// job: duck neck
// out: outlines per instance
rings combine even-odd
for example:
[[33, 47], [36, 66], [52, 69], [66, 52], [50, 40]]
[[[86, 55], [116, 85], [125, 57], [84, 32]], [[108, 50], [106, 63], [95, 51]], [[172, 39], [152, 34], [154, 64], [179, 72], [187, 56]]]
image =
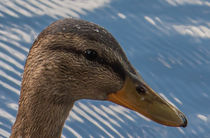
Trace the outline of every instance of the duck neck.
[[12, 133], [10, 137], [13, 138], [17, 138], [21, 137], [26, 138], [44, 138], [49, 137], [56, 138], [61, 137], [62, 129], [64, 125], [65, 121], [69, 114], [69, 112], [73, 105], [73, 102], [68, 102], [68, 104], [62, 101], [59, 101], [59, 99], [53, 98], [55, 96], [46, 97], [46, 95], [42, 95], [41, 91], [32, 92], [28, 92], [26, 93], [22, 87], [20, 98], [19, 105], [19, 107], [17, 117], [15, 123], [12, 128]]

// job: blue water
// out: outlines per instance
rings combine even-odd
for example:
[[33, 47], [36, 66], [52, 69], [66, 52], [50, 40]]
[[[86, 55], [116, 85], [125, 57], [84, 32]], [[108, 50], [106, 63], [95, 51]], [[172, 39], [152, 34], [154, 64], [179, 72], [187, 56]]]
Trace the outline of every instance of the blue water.
[[85, 3], [78, 0], [70, 2], [66, 0], [62, 1], [52, 1], [48, 0], [44, 1], [39, 0], [35, 1], [12, 1], [2, 0], [0, 3], [0, 137], [8, 137], [11, 131], [11, 127], [15, 119], [20, 88], [21, 76], [28, 51], [37, 35], [47, 26], [55, 20], [72, 16], [93, 22], [102, 26], [111, 32], [122, 46], [128, 57], [131, 62], [140, 73], [148, 84], [157, 92], [166, 97], [182, 111], [187, 115], [189, 124], [186, 128], [175, 128], [163, 126], [151, 121], [146, 120], [134, 112], [109, 102], [82, 100], [77, 102], [72, 110], [63, 130], [63, 137], [121, 137], [162, 138], [210, 138], [210, 36], [210, 1], [193, 0], [135, 0], [131, 1], [125, 0], [86, 0]]

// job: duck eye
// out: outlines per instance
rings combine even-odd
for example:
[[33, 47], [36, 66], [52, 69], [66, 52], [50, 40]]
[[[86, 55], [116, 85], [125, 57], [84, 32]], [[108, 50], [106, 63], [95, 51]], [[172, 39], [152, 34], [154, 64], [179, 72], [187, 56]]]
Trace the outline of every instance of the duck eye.
[[87, 49], [86, 51], [85, 49], [84, 56], [87, 57], [85, 58], [89, 60], [93, 60], [97, 58], [97, 52], [96, 51], [91, 49]]

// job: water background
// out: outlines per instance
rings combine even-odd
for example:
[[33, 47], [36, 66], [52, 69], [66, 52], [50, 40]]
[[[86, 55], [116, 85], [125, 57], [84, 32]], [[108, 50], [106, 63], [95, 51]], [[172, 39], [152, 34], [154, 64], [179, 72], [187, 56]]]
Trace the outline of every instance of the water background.
[[15, 119], [17, 111], [21, 79], [26, 58], [30, 47], [38, 34], [47, 26], [54, 21], [60, 19], [68, 17], [75, 17], [90, 21], [105, 27], [108, 31], [112, 33], [121, 45], [126, 53], [128, 58], [143, 77], [146, 82], [157, 92], [168, 99], [187, 115], [189, 124], [187, 128], [174, 128], [163, 126], [143, 118], [139, 114], [109, 102], [83, 100], [76, 102], [65, 124], [62, 137], [130, 137], [153, 138], [210, 138], [210, 36], [210, 1], [204, 0], [109, 0], [61, 0], [47, 0], [43, 1], [39, 0], [1, 0], [0, 3], [0, 137], [8, 137], [11, 131], [11, 127]]

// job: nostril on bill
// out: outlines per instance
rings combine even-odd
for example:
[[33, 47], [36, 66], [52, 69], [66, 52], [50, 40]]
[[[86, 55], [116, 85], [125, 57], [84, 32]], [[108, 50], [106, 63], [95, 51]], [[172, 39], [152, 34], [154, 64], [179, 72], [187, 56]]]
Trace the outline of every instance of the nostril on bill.
[[136, 87], [136, 91], [140, 94], [145, 94], [146, 93], [146, 89], [143, 85], [139, 85]]

